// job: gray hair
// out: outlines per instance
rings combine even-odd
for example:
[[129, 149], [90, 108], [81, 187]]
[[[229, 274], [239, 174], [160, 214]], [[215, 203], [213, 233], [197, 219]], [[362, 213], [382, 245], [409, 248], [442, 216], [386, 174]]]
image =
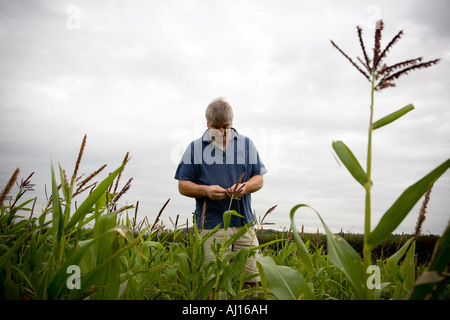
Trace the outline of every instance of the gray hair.
[[231, 106], [221, 96], [211, 102], [208, 106], [205, 113], [206, 118], [207, 122], [211, 123], [220, 124], [225, 124], [233, 120], [233, 111]]

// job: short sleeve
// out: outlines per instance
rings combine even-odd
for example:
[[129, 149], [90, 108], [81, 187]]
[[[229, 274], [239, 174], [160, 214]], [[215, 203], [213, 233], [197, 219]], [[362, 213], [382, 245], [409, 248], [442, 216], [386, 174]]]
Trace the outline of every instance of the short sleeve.
[[193, 146], [191, 142], [187, 148], [184, 153], [182, 158], [177, 168], [174, 178], [178, 180], [195, 182], [196, 180], [196, 174], [194, 165], [192, 160], [192, 148]]
[[251, 176], [259, 175], [263, 175], [267, 173], [268, 171], [264, 165], [262, 161], [256, 148], [256, 147], [251, 139], [248, 139], [249, 157], [248, 162], [251, 167]]

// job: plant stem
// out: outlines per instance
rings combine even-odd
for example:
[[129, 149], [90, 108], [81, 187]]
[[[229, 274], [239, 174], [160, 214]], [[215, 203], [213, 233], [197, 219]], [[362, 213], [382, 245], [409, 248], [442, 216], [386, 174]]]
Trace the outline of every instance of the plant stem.
[[232, 194], [231, 197], [229, 204], [228, 211], [232, 210], [231, 209], [232, 202], [234, 198], [234, 194]]
[[374, 99], [375, 83], [375, 75], [373, 72], [372, 76], [371, 87], [371, 96], [370, 115], [370, 119], [368, 133], [368, 140], [367, 163], [367, 170], [366, 174], [369, 182], [365, 187], [366, 191], [365, 208], [365, 217], [364, 240], [364, 266], [367, 268], [371, 263], [371, 250], [368, 250], [366, 245], [368, 237], [370, 233], [371, 211], [371, 189], [372, 185], [371, 178], [372, 154], [372, 142], [373, 120]]

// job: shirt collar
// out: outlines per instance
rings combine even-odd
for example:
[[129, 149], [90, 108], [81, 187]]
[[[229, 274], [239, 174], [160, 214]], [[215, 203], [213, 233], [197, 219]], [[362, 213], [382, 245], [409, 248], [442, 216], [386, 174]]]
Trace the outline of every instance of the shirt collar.
[[[212, 143], [212, 141], [210, 137], [209, 132], [210, 129], [208, 128], [204, 133], [202, 137], [202, 140], [207, 143]], [[234, 140], [238, 139], [240, 135], [239, 134], [236, 129], [232, 127], [231, 129], [232, 137]]]

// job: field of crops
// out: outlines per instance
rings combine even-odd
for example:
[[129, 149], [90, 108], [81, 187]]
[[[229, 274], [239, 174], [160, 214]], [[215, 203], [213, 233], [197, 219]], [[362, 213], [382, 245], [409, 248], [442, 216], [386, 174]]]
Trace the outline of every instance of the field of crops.
[[[27, 192], [33, 188], [32, 176], [16, 184], [19, 188], [12, 187], [19, 174], [18, 169], [2, 192], [0, 248], [0, 299], [126, 299], [177, 300], [218, 299], [222, 300], [261, 299], [336, 299], [340, 300], [361, 299], [410, 299], [413, 292], [422, 294], [417, 279], [439, 260], [430, 256], [420, 258], [425, 261], [417, 265], [416, 238], [412, 237], [392, 240], [395, 254], [388, 253], [389, 244], [384, 243], [385, 256], [374, 257], [373, 268], [361, 280], [367, 296], [362, 296], [353, 282], [333, 256], [333, 241], [350, 237], [335, 235], [304, 234], [291, 231], [274, 233], [258, 231], [262, 245], [234, 252], [223, 250], [231, 246], [235, 238], [215, 245], [215, 261], [204, 263], [203, 242], [216, 231], [202, 237], [194, 226], [188, 229], [179, 227], [177, 219], [173, 219], [173, 229], [165, 230], [159, 218], [167, 203], [163, 206], [155, 221], [135, 221], [136, 208], [124, 207], [118, 208], [118, 200], [130, 186], [129, 180], [121, 190], [117, 190], [120, 176], [128, 160], [125, 158], [122, 165], [103, 181], [93, 183], [98, 171], [83, 180], [78, 178], [77, 168], [69, 181], [63, 168], [58, 168], [58, 180], [52, 167], [52, 194], [42, 212], [36, 213], [36, 198], [26, 199]], [[259, 249], [258, 266], [262, 282], [255, 287], [248, 287], [245, 282], [256, 275], [247, 275], [243, 272], [247, 259]], [[437, 281], [426, 293], [412, 298], [449, 299], [449, 284]], [[435, 238], [431, 246], [438, 248], [443, 238]], [[74, 208], [74, 199], [84, 197], [81, 204]], [[91, 187], [83, 191], [88, 183]], [[265, 224], [260, 220], [259, 228]]]

